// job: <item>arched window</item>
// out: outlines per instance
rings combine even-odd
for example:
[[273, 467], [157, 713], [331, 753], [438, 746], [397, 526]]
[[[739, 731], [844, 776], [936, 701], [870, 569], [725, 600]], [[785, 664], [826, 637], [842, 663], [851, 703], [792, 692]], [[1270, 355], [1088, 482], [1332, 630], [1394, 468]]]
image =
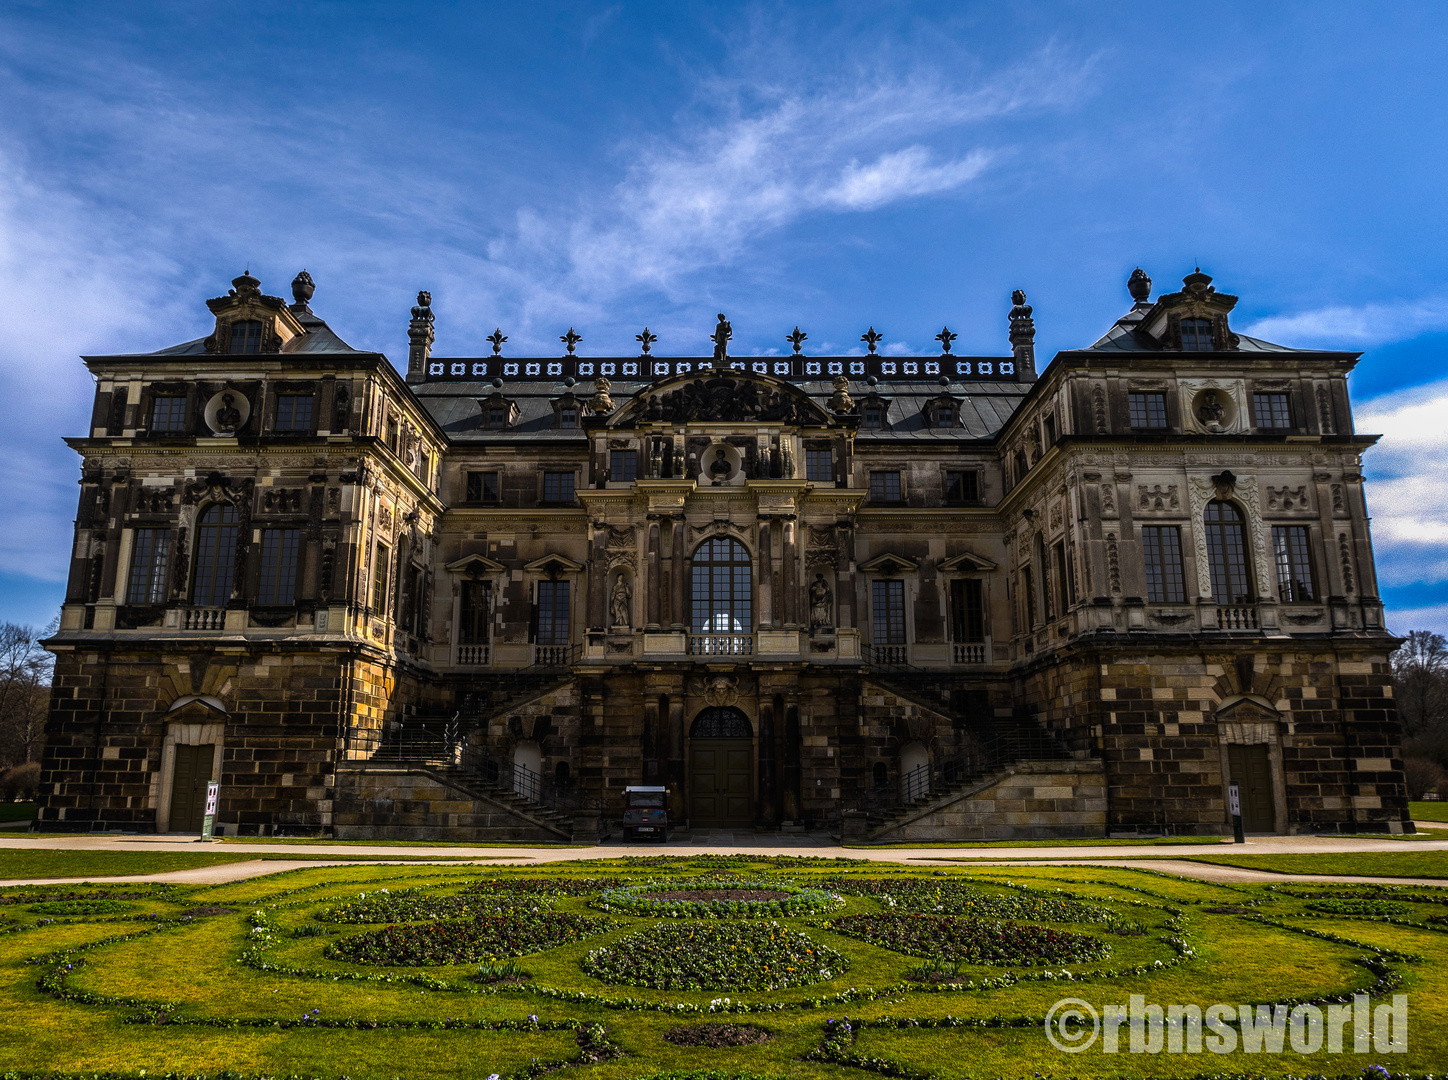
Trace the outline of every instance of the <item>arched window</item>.
[[692, 619], [693, 632], [703, 634], [747, 634], [752, 632], [752, 593], [751, 564], [748, 552], [738, 541], [725, 537], [717, 537], [706, 541], [696, 549], [693, 557], [691, 583]]
[[877, 789], [882, 789], [888, 787], [888, 771], [885, 763], [876, 761], [873, 766], [873, 786]]
[[203, 513], [198, 524], [192, 590], [192, 603], [198, 607], [223, 607], [230, 598], [234, 579], [239, 520], [236, 508], [227, 502], [213, 505]]
[[1248, 602], [1252, 599], [1245, 544], [1244, 522], [1240, 512], [1233, 503], [1217, 500], [1207, 504], [1204, 514], [1212, 593], [1218, 603], [1234, 604]]

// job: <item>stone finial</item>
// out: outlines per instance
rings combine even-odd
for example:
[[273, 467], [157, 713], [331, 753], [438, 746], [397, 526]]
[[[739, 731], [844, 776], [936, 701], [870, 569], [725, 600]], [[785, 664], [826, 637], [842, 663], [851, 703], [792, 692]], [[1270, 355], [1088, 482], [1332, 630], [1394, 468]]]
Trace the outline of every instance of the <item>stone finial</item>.
[[229, 294], [238, 299], [248, 299], [260, 296], [260, 280], [250, 275], [248, 270], [238, 277], [232, 280], [232, 289]]
[[1151, 292], [1152, 279], [1138, 266], [1132, 272], [1128, 280], [1127, 288], [1134, 301], [1139, 304], [1147, 302]]
[[315, 284], [309, 273], [304, 269], [292, 280], [291, 287], [294, 299], [293, 309], [310, 313], [309, 302], [315, 291]]
[[640, 342], [641, 346], [641, 354], [646, 356], [651, 354], [651, 345], [658, 340], [657, 335], [652, 334], [646, 325], [641, 333], [635, 336], [636, 341]]
[[509, 340], [507, 336], [502, 334], [500, 328], [495, 328], [494, 332], [485, 338], [492, 346], [492, 355], [495, 357], [501, 356], [503, 343]]
[[426, 291], [420, 291], [417, 295], [417, 304], [412, 307], [408, 334], [410, 343], [408, 373], [409, 378], [421, 376], [425, 369], [435, 337], [433, 328], [434, 316], [431, 307], [431, 294]]
[[1216, 291], [1211, 285], [1212, 277], [1201, 272], [1200, 267], [1196, 267], [1194, 272], [1183, 278], [1184, 291], [1195, 298], [1200, 299]]
[[560, 336], [560, 341], [565, 343], [567, 351], [567, 355], [571, 356], [575, 355], [575, 350], [577, 345], [582, 339], [581, 335], [577, 334], [573, 327], [570, 326], [566, 334]]
[[952, 342], [959, 336], [949, 330], [948, 326], [944, 326], [942, 330], [939, 334], [935, 335], [934, 340], [941, 342], [942, 350], [943, 354], [950, 354]]
[[849, 379], [842, 374], [833, 379], [833, 392], [830, 402], [830, 406], [833, 411], [839, 413], [848, 413], [854, 409], [854, 402], [849, 393]]
[[793, 354], [797, 356], [801, 354], [802, 346], [808, 335], [804, 331], [803, 333], [797, 324], [792, 333], [786, 337], [786, 341], [790, 342], [793, 347]]
[[607, 378], [600, 376], [593, 381], [594, 392], [590, 404], [590, 408], [595, 415], [610, 413], [614, 410], [614, 404], [609, 394], [611, 383]]
[[866, 333], [862, 335], [860, 340], [866, 343], [869, 354], [873, 355], [877, 353], [877, 347], [879, 342], [884, 336], [876, 331], [874, 327], [870, 326]]
[[1017, 377], [1036, 378], [1034, 354], [1035, 325], [1032, 317], [1033, 308], [1025, 303], [1026, 295], [1023, 290], [1017, 289], [1012, 294], [1013, 305], [1009, 314], [1009, 338], [1015, 357]]

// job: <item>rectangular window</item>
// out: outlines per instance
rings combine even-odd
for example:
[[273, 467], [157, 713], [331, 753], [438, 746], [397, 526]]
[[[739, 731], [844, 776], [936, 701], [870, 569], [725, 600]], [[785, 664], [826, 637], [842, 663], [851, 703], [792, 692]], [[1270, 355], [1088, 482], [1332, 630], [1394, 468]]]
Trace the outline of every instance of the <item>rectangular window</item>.
[[980, 493], [979, 474], [974, 471], [946, 471], [945, 478], [947, 503], [960, 504], [972, 504], [980, 501]]
[[462, 583], [460, 603], [460, 623], [458, 641], [462, 644], [482, 644], [490, 640], [488, 615], [491, 610], [491, 583], [486, 581], [467, 580]]
[[889, 471], [872, 471], [869, 476], [869, 496], [871, 501], [878, 502], [901, 502], [901, 488], [899, 471], [891, 470]]
[[822, 483], [833, 483], [833, 456], [831, 448], [814, 449], [806, 448], [806, 479], [811, 482]]
[[575, 476], [574, 472], [548, 471], [543, 474], [543, 491], [542, 502], [547, 503], [559, 503], [572, 502], [575, 497]]
[[1272, 537], [1280, 599], [1284, 602], [1312, 602], [1317, 599], [1314, 585], [1309, 547], [1309, 529], [1304, 526], [1272, 526]]
[[386, 544], [377, 543], [374, 564], [372, 598], [371, 607], [374, 615], [381, 617], [385, 611], [388, 591], [388, 582], [390, 562], [390, 549]]
[[609, 480], [616, 482], [632, 482], [638, 480], [638, 451], [633, 449], [610, 450]]
[[230, 332], [230, 353], [235, 354], [253, 354], [261, 352], [262, 322], [253, 320], [245, 320], [232, 322]]
[[168, 527], [135, 529], [126, 596], [126, 602], [130, 604], [160, 604], [166, 600], [168, 558], [171, 541], [171, 531]]
[[954, 427], [954, 414], [953, 409], [943, 406], [938, 406], [935, 411], [935, 427], [941, 429], [948, 429]]
[[465, 501], [469, 503], [496, 503], [500, 501], [499, 473], [495, 472], [471, 472], [466, 472], [466, 482]]
[[1059, 608], [1063, 614], [1075, 603], [1074, 577], [1070, 572], [1066, 548], [1063, 541], [1053, 546], [1056, 575], [1056, 585]]
[[1043, 449], [1048, 450], [1057, 442], [1056, 418], [1054, 414], [1048, 414], [1044, 419], [1042, 428], [1042, 432], [1044, 443]]
[[309, 432], [312, 426], [313, 406], [313, 394], [278, 394], [274, 430], [279, 431]]
[[564, 407], [559, 409], [558, 416], [558, 427], [561, 429], [577, 429], [577, 409], [572, 407]]
[[1206, 319], [1183, 319], [1181, 323], [1182, 351], [1212, 351], [1214, 347], [1211, 322]]
[[385, 442], [387, 447], [392, 453], [397, 454], [399, 447], [399, 426], [396, 419], [389, 417], [386, 422], [385, 427]]
[[1027, 568], [1022, 570], [1023, 594], [1022, 598], [1025, 606], [1025, 624], [1028, 629], [1033, 629], [1039, 623], [1039, 613], [1037, 608], [1035, 587], [1031, 569]]
[[903, 580], [884, 580], [872, 582], [872, 615], [873, 645], [906, 645]]
[[1171, 526], [1143, 526], [1142, 536], [1147, 588], [1147, 601], [1154, 603], [1182, 603], [1185, 599], [1183, 570], [1179, 528]]
[[159, 395], [153, 398], [151, 416], [151, 432], [183, 432], [186, 427], [186, 397], [182, 395]]
[[488, 414], [488, 427], [492, 429], [501, 429], [506, 427], [507, 411], [504, 407], [498, 406], [489, 407]]
[[951, 625], [952, 641], [959, 643], [985, 642], [982, 580], [976, 578], [952, 579], [950, 587]]
[[1253, 393], [1253, 403], [1257, 427], [1261, 429], [1285, 429], [1293, 427], [1289, 399], [1289, 395], [1285, 393]]
[[537, 586], [537, 643], [543, 645], [562, 645], [569, 643], [569, 593], [570, 583], [541, 581]]
[[863, 427], [867, 429], [879, 429], [883, 427], [884, 421], [884, 410], [882, 406], [876, 405], [866, 405], [863, 410]]
[[1166, 408], [1166, 397], [1164, 393], [1131, 392], [1128, 396], [1130, 427], [1139, 430], [1162, 430], [1168, 427]]
[[261, 537], [260, 569], [257, 602], [262, 605], [291, 605], [295, 600], [301, 530], [288, 528], [284, 529], [263, 529]]

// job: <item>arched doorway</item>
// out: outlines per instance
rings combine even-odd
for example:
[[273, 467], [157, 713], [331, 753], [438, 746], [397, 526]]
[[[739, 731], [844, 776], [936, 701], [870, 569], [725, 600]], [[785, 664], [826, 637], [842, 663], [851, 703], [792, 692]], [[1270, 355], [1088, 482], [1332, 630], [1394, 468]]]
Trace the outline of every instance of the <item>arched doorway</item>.
[[514, 792], [520, 797], [534, 802], [541, 798], [541, 782], [542, 756], [540, 747], [537, 742], [526, 741], [518, 743], [514, 750], [513, 760], [514, 768]]
[[911, 742], [902, 747], [899, 756], [901, 779], [901, 795], [903, 801], [909, 802], [930, 792], [930, 762], [928, 750], [921, 743]]
[[731, 707], [712, 707], [699, 712], [690, 730], [690, 768], [689, 772], [690, 822], [692, 827], [721, 828], [748, 826], [753, 823], [753, 731], [748, 717], [741, 710]]

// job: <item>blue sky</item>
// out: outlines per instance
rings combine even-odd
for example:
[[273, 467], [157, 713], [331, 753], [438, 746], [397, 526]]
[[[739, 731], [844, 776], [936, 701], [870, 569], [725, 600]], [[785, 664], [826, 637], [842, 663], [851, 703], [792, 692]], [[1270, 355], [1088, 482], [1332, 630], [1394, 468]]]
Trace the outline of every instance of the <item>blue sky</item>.
[[0, 618], [43, 625], [59, 607], [75, 509], [77, 461], [59, 437], [85, 432], [91, 389], [78, 353], [147, 350], [206, 334], [205, 301], [247, 265], [276, 294], [305, 266], [319, 284], [313, 307], [352, 343], [405, 361], [407, 311], [418, 288], [433, 291], [439, 354], [479, 354], [484, 334], [501, 325], [515, 353], [558, 350], [557, 334], [577, 326], [583, 354], [624, 351], [647, 323], [665, 352], [705, 353], [714, 311], [730, 313], [739, 352], [776, 352], [796, 322], [810, 334], [807, 351], [849, 350], [872, 323], [895, 351], [926, 351], [943, 322], [959, 333], [958, 352], [1003, 353], [1010, 289], [1028, 290], [1043, 355], [1092, 342], [1129, 305], [1124, 279], [1139, 263], [1166, 289], [1198, 263], [1240, 299], [1233, 326], [1286, 344], [1365, 351], [1354, 381], [1360, 430], [1387, 433], [1367, 459], [1380, 575], [1393, 629], [1448, 628], [1448, 369], [1448, 259], [1442, 179], [1448, 172], [1448, 5], [1314, 3], [1181, 5], [1072, 3], [772, 4], [29, 3], [12, 0], [0, 12], [0, 498]]

